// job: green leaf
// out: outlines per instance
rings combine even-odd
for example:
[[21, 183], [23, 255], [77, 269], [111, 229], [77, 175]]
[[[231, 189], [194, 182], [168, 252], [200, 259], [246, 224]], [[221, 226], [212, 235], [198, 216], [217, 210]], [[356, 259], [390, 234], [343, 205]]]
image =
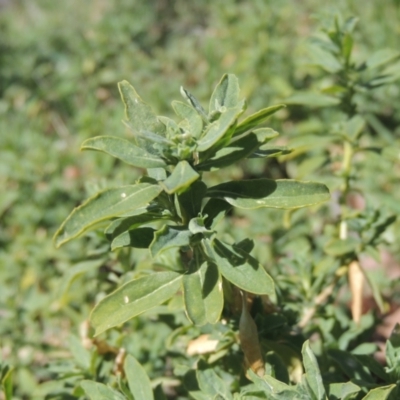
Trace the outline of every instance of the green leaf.
[[237, 119], [242, 112], [242, 108], [236, 107], [234, 108], [229, 108], [222, 112], [219, 119], [210, 124], [203, 133], [201, 138], [198, 141], [196, 151], [203, 152], [209, 149], [222, 139], [225, 137], [230, 138], [231, 129], [235, 124]]
[[259, 262], [250, 255], [238, 247], [234, 247], [221, 242], [217, 238], [212, 242], [208, 239], [203, 239], [202, 242], [204, 250], [208, 257], [216, 263], [221, 274], [229, 281], [240, 288], [251, 293], [268, 295], [275, 298], [275, 289], [274, 282]]
[[198, 139], [202, 133], [203, 127], [203, 123], [202, 119], [194, 108], [189, 105], [182, 102], [177, 101], [173, 101], [172, 106], [174, 110], [178, 116], [184, 119], [179, 125], [184, 129], [189, 131], [192, 137]]
[[182, 192], [195, 181], [201, 176], [190, 166], [190, 165], [187, 161], [183, 160], [178, 163], [170, 176], [164, 181], [160, 183], [167, 193], [170, 194]]
[[303, 345], [302, 350], [303, 362], [305, 369], [306, 374], [305, 374], [308, 384], [314, 395], [316, 400], [323, 400], [327, 399], [325, 390], [320, 370], [318, 365], [317, 360], [310, 347], [308, 339]]
[[189, 230], [184, 227], [178, 226], [172, 226], [166, 225], [154, 233], [154, 238], [150, 246], [150, 250], [153, 257], [162, 252], [175, 247], [182, 247], [190, 245], [190, 238], [192, 234]]
[[149, 168], [147, 171], [149, 177], [152, 178], [158, 182], [161, 181], [165, 180], [167, 177], [166, 170], [163, 168]]
[[330, 197], [328, 188], [325, 185], [313, 182], [305, 182], [293, 180], [283, 180], [255, 179], [254, 180], [232, 181], [214, 186], [208, 189], [207, 196], [215, 198], [222, 198], [235, 207], [247, 209], [255, 209], [265, 207], [275, 208], [292, 209], [313, 205], [329, 200]]
[[60, 284], [57, 288], [58, 306], [61, 308], [68, 304], [70, 298], [68, 293], [71, 286], [75, 281], [83, 275], [100, 267], [104, 263], [105, 259], [97, 259], [80, 262], [75, 264], [71, 267], [63, 274], [62, 279]]
[[382, 294], [377, 281], [371, 275], [370, 271], [366, 270], [367, 269], [362, 268], [362, 270], [370, 288], [372, 292], [373, 297], [381, 313], [383, 314], [386, 312], [386, 308], [385, 303], [382, 297]]
[[127, 247], [140, 248], [148, 248], [153, 240], [155, 231], [155, 229], [148, 227], [141, 227], [143, 228], [138, 228], [127, 231], [118, 236], [112, 241], [111, 246], [111, 250], [115, 250], [119, 248]]
[[143, 213], [145, 214], [136, 215], [128, 217], [118, 219], [111, 222], [104, 232], [108, 240], [112, 241], [116, 237], [129, 230], [140, 226], [144, 224], [163, 219], [168, 219], [168, 217], [160, 214], [152, 213]]
[[211, 399], [220, 399], [229, 400], [233, 399], [232, 395], [230, 391], [227, 383], [217, 375], [213, 368], [210, 368], [209, 365], [202, 360], [200, 360], [198, 364], [198, 368], [196, 372], [197, 381], [202, 392], [206, 394]]
[[183, 97], [187, 100], [196, 111], [206, 124], [208, 124], [208, 117], [204, 109], [196, 98], [188, 91], [182, 87], [181, 88], [181, 93]]
[[142, 100], [133, 87], [125, 80], [117, 84], [123, 101], [125, 105], [125, 112], [127, 120], [130, 122], [132, 127], [139, 132], [149, 131], [163, 135], [165, 132], [165, 126], [159, 120], [149, 105]]
[[260, 145], [257, 136], [253, 133], [250, 134], [219, 150], [210, 158], [196, 165], [196, 170], [202, 171], [206, 171], [215, 170], [231, 165], [240, 160], [247, 157], [255, 151]]
[[10, 367], [7, 365], [1, 365], [1, 362], [0, 365], [0, 389], [3, 388], [4, 400], [11, 400], [16, 397], [13, 397], [13, 378], [14, 368]]
[[99, 136], [85, 140], [81, 146], [81, 150], [95, 150], [103, 152], [115, 157], [125, 162], [130, 165], [141, 168], [154, 168], [165, 167], [166, 163], [160, 158], [153, 154], [149, 153], [144, 149], [132, 144], [130, 141], [116, 137], [108, 136]]
[[332, 239], [325, 245], [324, 250], [328, 255], [335, 256], [341, 256], [352, 253], [356, 252], [360, 245], [360, 241], [358, 239], [351, 237], [346, 238], [348, 239]]
[[91, 228], [97, 223], [117, 217], [145, 206], [159, 194], [162, 190], [161, 186], [145, 183], [140, 184], [124, 186], [114, 189], [107, 189], [98, 193], [73, 210], [72, 212], [54, 235], [54, 240], [57, 247], [75, 238]]
[[296, 400], [298, 399], [295, 387], [286, 384], [280, 381], [269, 375], [265, 375], [262, 377], [260, 377], [249, 369], [248, 374], [251, 381], [255, 383], [256, 387], [264, 391], [267, 395], [266, 399], [277, 400]]
[[228, 211], [232, 209], [232, 205], [223, 200], [216, 198], [210, 198], [202, 210], [202, 214], [205, 218], [205, 226], [210, 229], [215, 227], [221, 219], [225, 216]]
[[310, 48], [311, 57], [314, 65], [320, 66], [322, 68], [326, 71], [333, 74], [342, 71], [343, 67], [339, 60], [335, 56], [332, 52], [327, 51], [316, 45], [311, 45]]
[[201, 210], [202, 202], [205, 196], [207, 191], [207, 187], [204, 182], [198, 180], [191, 185], [189, 189], [182, 193], [178, 196], [181, 207], [181, 211], [184, 215], [186, 220], [189, 220], [193, 218], [197, 217]]
[[290, 105], [299, 105], [307, 107], [312, 107], [316, 108], [323, 107], [331, 107], [339, 104], [340, 100], [336, 98], [326, 95], [309, 92], [297, 92], [285, 100], [286, 103]]
[[400, 325], [397, 323], [394, 328], [389, 339], [387, 340], [386, 345], [386, 358], [388, 366], [391, 370], [397, 369], [400, 370]]
[[96, 382], [88, 380], [83, 380], [80, 385], [90, 399], [91, 400], [126, 400], [126, 397], [121, 394], [120, 393], [101, 383]]
[[373, 69], [386, 66], [388, 64], [395, 61], [400, 58], [400, 52], [396, 51], [392, 49], [380, 49], [374, 53], [367, 59], [366, 64], [368, 69]]
[[129, 389], [135, 400], [153, 400], [154, 398], [150, 380], [144, 369], [136, 359], [130, 355], [127, 355], [124, 362], [124, 370], [126, 378], [128, 382]]
[[277, 352], [273, 351], [269, 351], [265, 356], [265, 360], [266, 374], [272, 376], [280, 381], [288, 384], [290, 380], [287, 367], [281, 357]]
[[378, 387], [369, 391], [366, 396], [363, 397], [362, 400], [385, 400], [389, 399], [389, 397], [392, 391], [397, 386], [394, 384], [391, 385]]
[[348, 136], [351, 140], [353, 140], [357, 139], [363, 130], [365, 126], [366, 122], [361, 116], [357, 115], [353, 116], [350, 120], [346, 122], [345, 126], [345, 130]]
[[100, 301], [93, 310], [90, 317], [90, 321], [95, 330], [95, 336], [113, 327], [117, 326], [142, 313], [164, 302], [173, 296], [180, 287], [182, 276], [177, 273], [168, 271], [155, 273], [141, 278], [130, 281]]
[[372, 382], [372, 377], [368, 369], [354, 356], [348, 352], [336, 349], [328, 349], [328, 354], [338, 365], [347, 376], [351, 379], [355, 379], [360, 380], [366, 382]]
[[353, 398], [355, 394], [360, 392], [361, 388], [352, 382], [347, 382], [345, 383], [334, 383], [329, 385], [329, 399], [334, 400], [349, 400]]
[[240, 92], [238, 80], [236, 76], [232, 74], [225, 74], [215, 88], [213, 93], [210, 99], [209, 108], [209, 115], [214, 111], [220, 111], [221, 107], [232, 108], [237, 107], [239, 100], [239, 92]]
[[233, 137], [237, 136], [258, 126], [263, 123], [272, 115], [281, 109], [287, 106], [283, 105], [285, 104], [280, 104], [263, 109], [249, 116], [239, 123], [236, 128]]
[[183, 290], [186, 312], [189, 319], [193, 324], [200, 326], [208, 323], [215, 324], [220, 318], [223, 307], [223, 302], [222, 279], [215, 264], [205, 262], [200, 266], [193, 266], [189, 272], [183, 276]]
[[286, 146], [281, 146], [265, 145], [263, 146], [262, 146], [252, 154], [249, 158], [267, 158], [278, 157], [278, 156], [290, 154], [292, 150]]
[[89, 351], [84, 347], [81, 340], [77, 336], [70, 334], [68, 338], [68, 347], [74, 359], [78, 366], [79, 366], [86, 371], [90, 371], [91, 361], [91, 355]]

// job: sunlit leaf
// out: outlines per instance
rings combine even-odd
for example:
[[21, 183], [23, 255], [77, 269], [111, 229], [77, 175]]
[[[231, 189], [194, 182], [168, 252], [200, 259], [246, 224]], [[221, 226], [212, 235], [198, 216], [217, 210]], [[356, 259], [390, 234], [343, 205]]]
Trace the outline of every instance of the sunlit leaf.
[[116, 137], [108, 136], [101, 136], [88, 139], [81, 145], [81, 150], [94, 150], [101, 151], [117, 158], [131, 165], [142, 168], [157, 168], [166, 166], [166, 163], [160, 158], [135, 145], [127, 140]]
[[177, 273], [168, 271], [155, 273], [141, 278], [130, 281], [100, 301], [93, 310], [90, 317], [90, 321], [95, 330], [95, 335], [98, 335], [106, 330], [119, 325], [140, 314], [164, 302], [173, 296], [178, 289], [181, 283], [182, 276]]
[[160, 186], [146, 183], [140, 183], [140, 184], [124, 186], [114, 189], [108, 189], [98, 193], [76, 208], [72, 212], [64, 222], [54, 236], [54, 240], [57, 247], [80, 235], [101, 221], [108, 220], [112, 218], [118, 217], [147, 205], [152, 200], [163, 190]]
[[293, 209], [316, 204], [329, 200], [330, 197], [328, 188], [323, 184], [311, 182], [305, 182], [293, 180], [283, 180], [256, 179], [252, 180], [231, 181], [209, 188], [207, 194], [210, 197], [222, 198], [230, 204], [238, 208], [251, 209], [255, 209], [264, 207], [288, 209]]

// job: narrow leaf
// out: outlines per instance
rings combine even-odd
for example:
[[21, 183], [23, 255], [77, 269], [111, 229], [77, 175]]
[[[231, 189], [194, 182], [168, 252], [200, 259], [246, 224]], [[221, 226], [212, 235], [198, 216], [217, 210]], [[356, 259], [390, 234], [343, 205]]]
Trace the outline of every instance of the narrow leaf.
[[203, 239], [202, 244], [207, 256], [215, 262], [221, 274], [229, 281], [240, 288], [251, 293], [268, 295], [275, 298], [275, 290], [274, 283], [272, 279], [265, 270], [263, 266], [254, 258], [239, 248], [235, 248], [216, 239], [212, 242], [208, 239]]
[[[203, 123], [202, 119], [194, 108], [191, 106], [182, 102], [177, 101], [173, 101], [172, 106], [177, 115], [185, 120], [191, 136], [195, 138], [199, 138], [203, 129]], [[185, 127], [185, 125], [182, 126]]]
[[167, 271], [169, 272], [159, 272], [154, 274], [130, 281], [100, 301], [93, 310], [90, 317], [90, 321], [95, 330], [95, 336], [113, 327], [117, 326], [142, 313], [164, 302], [173, 296], [178, 289], [181, 283], [182, 276], [178, 273]]
[[157, 120], [157, 117], [149, 105], [142, 100], [135, 90], [134, 87], [124, 80], [124, 81], [118, 83], [119, 90], [123, 101], [125, 105], [125, 112], [127, 120], [130, 122], [132, 127], [139, 132], [144, 131], [148, 131], [160, 134], [164, 134], [165, 130], [165, 126]]
[[153, 400], [154, 398], [150, 380], [144, 369], [136, 359], [130, 355], [127, 355], [124, 362], [124, 370], [126, 378], [128, 382], [129, 389], [135, 400]]
[[314, 395], [317, 400], [323, 400], [327, 399], [325, 390], [322, 379], [321, 373], [318, 365], [317, 360], [310, 347], [308, 339], [303, 345], [302, 352], [303, 359], [303, 363], [305, 368], [306, 375], [306, 379]]
[[198, 144], [196, 151], [203, 152], [209, 149], [226, 135], [229, 134], [229, 130], [235, 123], [242, 111], [242, 108], [230, 108], [225, 111], [221, 113], [219, 119], [210, 124], [204, 132], [202, 137], [199, 139]]
[[208, 122], [208, 117], [204, 109], [196, 98], [188, 91], [182, 87], [181, 88], [181, 93], [183, 97], [187, 100], [198, 113], [199, 115], [207, 125]]
[[130, 141], [116, 137], [108, 136], [99, 136], [84, 141], [81, 147], [81, 150], [95, 150], [103, 152], [115, 157], [125, 162], [130, 165], [141, 168], [152, 168], [165, 167], [166, 163], [160, 158], [153, 154], [149, 153], [144, 149], [132, 144]]
[[164, 219], [168, 219], [168, 215], [165, 216], [160, 214], [150, 213], [143, 213], [145, 214], [136, 215], [128, 217], [118, 219], [111, 222], [104, 232], [108, 240], [112, 241], [116, 237], [129, 230], [140, 226], [147, 223], [155, 221]]
[[91, 400], [126, 400], [125, 396], [105, 385], [94, 381], [87, 380], [83, 380], [80, 385], [90, 399]]
[[175, 247], [179, 248], [190, 244], [190, 238], [192, 234], [189, 230], [184, 227], [178, 226], [173, 226], [165, 225], [164, 227], [154, 233], [154, 238], [150, 246], [150, 250], [153, 257], [154, 257], [159, 253]]
[[161, 182], [161, 184], [167, 193], [172, 194], [178, 192], [183, 192], [186, 188], [201, 176], [192, 168], [188, 162], [184, 160], [179, 162], [176, 166], [172, 173], [165, 181]]
[[238, 80], [236, 76], [232, 74], [225, 74], [221, 80], [215, 88], [210, 100], [209, 107], [209, 111], [210, 115], [213, 111], [220, 111], [221, 107], [232, 108], [237, 106], [239, 101], [239, 92], [240, 92]]
[[280, 104], [263, 109], [249, 116], [237, 125], [233, 136], [237, 136], [241, 134], [258, 126], [263, 123], [272, 115], [281, 109], [286, 105]]
[[147, 205], [152, 200], [163, 190], [160, 186], [146, 183], [140, 183], [140, 184], [124, 186], [116, 189], [108, 189], [98, 193], [76, 208], [72, 212], [54, 235], [54, 240], [57, 247], [80, 235], [98, 223], [102, 221], [121, 216]]
[[260, 145], [257, 136], [252, 133], [219, 150], [209, 159], [202, 162], [196, 166], [196, 169], [200, 171], [206, 171], [215, 170], [231, 165], [240, 160], [245, 158], [254, 152]]
[[222, 279], [215, 264], [205, 262], [199, 267], [194, 269], [183, 276], [183, 289], [185, 306], [188, 317], [193, 324], [200, 326], [209, 323], [213, 324], [218, 321], [222, 312], [223, 304]]
[[265, 207], [275, 208], [292, 209], [313, 205], [330, 199], [328, 188], [322, 184], [311, 182], [305, 182], [293, 180], [283, 180], [255, 179], [254, 180], [232, 181], [228, 182], [209, 188], [207, 194], [210, 197], [222, 198], [235, 207], [247, 209], [253, 209]]
[[389, 399], [389, 397], [392, 391], [396, 388], [396, 384], [391, 384], [393, 385], [384, 386], [373, 389], [368, 392], [366, 396], [363, 397], [362, 400], [385, 400]]
[[397, 369], [400, 370], [400, 325], [397, 323], [392, 332], [390, 337], [386, 343], [386, 357], [387, 363], [391, 370]]

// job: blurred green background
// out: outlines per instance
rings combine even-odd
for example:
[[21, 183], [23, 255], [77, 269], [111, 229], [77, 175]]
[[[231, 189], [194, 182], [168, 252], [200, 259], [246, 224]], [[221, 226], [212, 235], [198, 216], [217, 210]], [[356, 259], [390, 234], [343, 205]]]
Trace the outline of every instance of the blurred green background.
[[[79, 153], [79, 146], [84, 139], [101, 134], [123, 136], [129, 134], [121, 123], [123, 111], [116, 84], [123, 79], [130, 81], [158, 114], [171, 115], [170, 101], [178, 98], [181, 84], [204, 102], [224, 72], [238, 75], [243, 96], [249, 100], [249, 112], [281, 102], [300, 90], [319, 90], [325, 84], [325, 76], [309, 57], [310, 38], [338, 12], [345, 18], [355, 15], [361, 19], [356, 32], [355, 58], [362, 60], [379, 49], [398, 48], [400, 41], [400, 2], [396, 0], [369, 1], [343, 0], [322, 2], [317, 0], [249, 0], [245, 1], [125, 0], [3, 0], [0, 6], [0, 357], [15, 367], [14, 378], [16, 398], [30, 398], [31, 393], [57, 377], [57, 369], [48, 369], [49, 363], [70, 359], [69, 335], [78, 333], [79, 326], [87, 317], [99, 293], [111, 291], [119, 275], [110, 269], [122, 255], [109, 256], [106, 262], [99, 255], [105, 254], [104, 245], [95, 232], [58, 250], [54, 248], [51, 238], [57, 228], [73, 207], [99, 188], [132, 181], [138, 173], [110, 158], [94, 153]], [[376, 143], [399, 148], [400, 132], [400, 89], [397, 81], [363, 98], [361, 106], [371, 116], [369, 122], [370, 136]], [[278, 114], [270, 124], [282, 134], [282, 144], [298, 145], [308, 133], [323, 133], [335, 117], [332, 111], [293, 106]], [[304, 151], [280, 165], [271, 162], [267, 173], [264, 164], [251, 163], [228, 172], [233, 177], [267, 175], [274, 177], [314, 178], [333, 186], [332, 179], [317, 164], [307, 165]], [[388, 195], [379, 200], [382, 207], [396, 213], [400, 212], [398, 180], [400, 175], [399, 163], [390, 158], [383, 160], [371, 156], [370, 168], [374, 171], [374, 182], [367, 181], [364, 187], [373, 203], [377, 188]], [[146, 343], [141, 344], [156, 371], [158, 351], [163, 352], [162, 342], [152, 347], [150, 331]], [[399, 247], [393, 244], [393, 255]]]

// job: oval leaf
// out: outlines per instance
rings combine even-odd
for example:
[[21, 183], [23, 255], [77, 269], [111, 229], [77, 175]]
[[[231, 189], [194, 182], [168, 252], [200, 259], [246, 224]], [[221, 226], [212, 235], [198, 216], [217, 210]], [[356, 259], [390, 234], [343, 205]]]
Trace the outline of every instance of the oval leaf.
[[196, 270], [183, 276], [183, 291], [186, 311], [188, 317], [193, 324], [200, 326], [209, 323], [214, 324], [219, 320], [223, 307], [223, 301], [222, 280], [217, 267], [215, 264], [205, 262]]
[[221, 80], [215, 88], [210, 100], [209, 107], [209, 111], [210, 115], [213, 111], [219, 111], [221, 107], [233, 108], [237, 106], [239, 101], [239, 92], [240, 92], [238, 80], [236, 76], [232, 74], [224, 74]]
[[164, 134], [165, 130], [165, 126], [160, 122], [150, 106], [142, 100], [132, 85], [131, 85], [125, 80], [117, 84], [123, 101], [125, 105], [125, 111], [127, 120], [131, 122], [131, 126], [138, 131], [147, 131]]
[[202, 244], [206, 253], [216, 264], [221, 274], [229, 281], [240, 288], [254, 294], [267, 295], [271, 297], [275, 297], [275, 289], [274, 282], [261, 264], [251, 256], [239, 248], [223, 243], [216, 239], [212, 242], [207, 239], [203, 239]]
[[159, 194], [162, 190], [161, 186], [145, 183], [139, 183], [141, 184], [124, 186], [116, 189], [108, 189], [98, 193], [78, 207], [74, 209], [55, 234], [54, 240], [57, 247], [80, 235], [92, 227], [99, 222], [123, 215], [145, 206]]
[[140, 314], [164, 302], [173, 296], [179, 288], [181, 282], [182, 276], [178, 273], [167, 271], [169, 272], [161, 272], [137, 279], [132, 280], [101, 300], [93, 310], [90, 317], [90, 321], [95, 330], [95, 336], [106, 330], [119, 325]]
[[144, 369], [136, 359], [129, 354], [125, 359], [124, 364], [124, 370], [126, 378], [128, 382], [129, 389], [135, 400], [153, 400], [154, 398], [150, 380]]
[[255, 209], [265, 207], [287, 209], [293, 209], [316, 204], [329, 200], [330, 196], [328, 188], [323, 184], [312, 182], [307, 182], [292, 180], [283, 180], [255, 179], [254, 180], [232, 181], [208, 188], [207, 196], [212, 197], [222, 198], [235, 207], [246, 209]]
[[116, 137], [108, 136], [99, 136], [84, 141], [81, 147], [81, 150], [94, 150], [103, 152], [115, 157], [125, 162], [130, 165], [141, 168], [152, 168], [165, 167], [166, 163], [160, 158], [131, 143], [130, 141]]
[[303, 359], [303, 363], [305, 368], [306, 375], [306, 379], [310, 388], [312, 391], [316, 400], [324, 400], [327, 398], [319, 366], [317, 360], [310, 347], [308, 339], [303, 345], [302, 352]]

